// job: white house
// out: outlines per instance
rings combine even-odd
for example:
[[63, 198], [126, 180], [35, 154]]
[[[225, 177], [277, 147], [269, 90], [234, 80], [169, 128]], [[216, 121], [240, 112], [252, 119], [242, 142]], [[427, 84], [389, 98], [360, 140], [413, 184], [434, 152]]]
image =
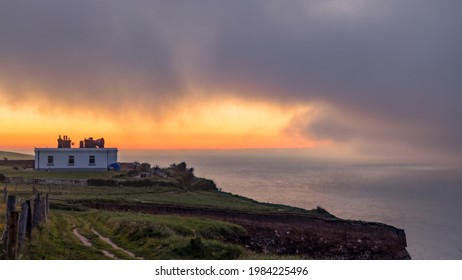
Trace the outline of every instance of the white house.
[[107, 170], [109, 165], [117, 162], [117, 148], [104, 148], [104, 139], [93, 140], [93, 137], [80, 142], [80, 148], [71, 148], [71, 140], [66, 135], [62, 140], [61, 135], [58, 140], [58, 148], [35, 148], [35, 170], [39, 171], [54, 170]]

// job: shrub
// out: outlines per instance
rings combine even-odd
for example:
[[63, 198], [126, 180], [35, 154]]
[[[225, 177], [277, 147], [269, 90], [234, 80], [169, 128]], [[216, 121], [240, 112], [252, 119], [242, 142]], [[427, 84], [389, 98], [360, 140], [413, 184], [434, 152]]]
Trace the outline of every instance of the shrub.
[[88, 186], [117, 186], [117, 182], [116, 180], [106, 179], [88, 179], [87, 182]]
[[0, 182], [5, 182], [6, 180], [6, 179], [5, 175], [0, 173]]
[[323, 216], [326, 218], [336, 218], [336, 217], [323, 208], [319, 206], [318, 205], [316, 209], [315, 210], [315, 211], [318, 215]]
[[191, 189], [194, 190], [215, 191], [218, 190], [215, 183], [212, 180], [203, 178], [197, 178], [197, 180], [191, 184]]
[[136, 170], [130, 170], [129, 172], [128, 170], [127, 176], [131, 177], [135, 177], [140, 175], [140, 171]]
[[144, 238], [167, 238], [171, 236], [171, 232], [166, 226], [140, 221], [133, 221], [123, 220], [119, 225], [113, 233], [119, 235], [125, 235], [128, 239], [132, 241], [136, 241], [140, 240]]
[[243, 253], [242, 249], [238, 246], [224, 243], [218, 241], [210, 240], [204, 240], [200, 237], [190, 238], [190, 241], [188, 245], [184, 247], [175, 248], [174, 252], [183, 258], [192, 259], [207, 259], [212, 260], [232, 259], [236, 259]]
[[141, 171], [145, 172], [149, 172], [151, 168], [151, 165], [148, 163], [142, 163], [141, 166]]
[[179, 185], [173, 182], [159, 181], [152, 180], [148, 179], [136, 180], [123, 180], [103, 179], [88, 179], [87, 182], [88, 186], [120, 186], [143, 187], [150, 187], [154, 186], [169, 187], [179, 187]]

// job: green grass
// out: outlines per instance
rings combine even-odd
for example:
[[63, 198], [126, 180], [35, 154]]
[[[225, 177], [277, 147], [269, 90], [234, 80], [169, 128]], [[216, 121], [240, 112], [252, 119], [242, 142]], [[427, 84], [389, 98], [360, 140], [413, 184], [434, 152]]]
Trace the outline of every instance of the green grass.
[[[28, 242], [20, 257], [22, 259], [110, 259], [100, 251], [106, 250], [120, 259], [134, 259], [122, 251], [111, 247], [91, 231], [92, 227], [104, 236], [109, 237], [119, 246], [132, 252], [138, 257], [146, 259], [234, 259], [245, 256], [245, 250], [242, 246], [228, 243], [223, 241], [246, 233], [242, 227], [228, 223], [209, 219], [180, 217], [174, 216], [164, 216], [91, 210], [83, 213], [55, 210], [48, 224], [34, 231], [32, 240]], [[94, 246], [88, 247], [83, 245], [72, 232], [75, 225], [79, 228], [79, 233], [87, 238]]]
[[112, 237], [116, 243], [142, 257], [148, 259], [235, 259], [242, 255], [245, 250], [240, 246], [226, 243], [226, 241], [245, 234], [245, 230], [240, 226], [225, 222], [211, 219], [165, 215], [154, 215], [125, 212], [94, 211], [87, 213], [82, 213], [101, 234]]
[[[182, 189], [165, 187], [96, 187], [73, 185], [37, 185], [38, 191], [48, 193], [50, 197], [50, 203], [61, 209], [65, 209], [78, 208], [79, 202], [98, 201], [102, 201], [114, 203], [129, 204], [161, 205], [194, 207], [232, 210], [248, 212], [263, 213], [289, 213], [310, 214], [319, 215], [318, 210], [307, 210], [284, 205], [263, 203], [247, 198], [229, 193], [217, 191], [190, 191]], [[17, 185], [13, 184], [8, 187], [9, 194], [21, 196], [25, 199], [32, 199], [32, 185]]]
[[220, 192], [206, 192], [200, 191], [196, 192], [180, 191], [148, 192], [142, 192], [126, 193], [122, 191], [118, 193], [110, 194], [105, 193], [101, 194], [94, 190], [94, 193], [77, 195], [74, 193], [61, 196], [56, 196], [56, 198], [67, 199], [71, 199], [77, 203], [80, 201], [84, 202], [89, 201], [104, 201], [114, 203], [144, 204], [149, 205], [160, 205], [181, 206], [206, 208], [225, 209], [252, 212], [271, 212], [280, 213], [284, 212], [297, 213], [308, 213], [305, 210], [279, 205], [260, 203], [254, 200], [248, 199], [228, 193]]
[[117, 175], [127, 173], [122, 171], [110, 171], [106, 172], [96, 171], [36, 171], [29, 169], [30, 170], [14, 169], [13, 167], [0, 165], [0, 173], [1, 173], [8, 177], [21, 177], [27, 179], [33, 178], [42, 179], [60, 179], [64, 180], [79, 179], [109, 179]]
[[109, 259], [103, 255], [101, 251], [94, 247], [90, 247], [84, 246], [72, 232], [72, 216], [62, 213], [58, 211], [54, 211], [48, 224], [41, 226], [33, 231], [32, 236], [32, 240], [28, 241], [24, 249], [20, 255], [20, 259], [30, 259], [34, 260], [41, 259], [45, 259], [66, 260], [70, 259], [77, 260], [87, 260]]
[[[277, 259], [286, 257], [258, 254], [233, 243], [246, 234], [244, 228], [238, 225], [218, 220], [196, 217], [184, 217], [172, 215], [154, 215], [132, 212], [102, 211], [83, 207], [70, 201], [92, 197], [130, 203], [172, 203], [179, 205], [210, 207], [263, 212], [278, 212], [287, 207], [284, 211], [300, 211], [296, 208], [267, 204], [261, 204], [255, 201], [226, 193], [218, 192], [195, 192], [166, 188], [123, 187], [114, 189], [113, 187], [52, 186], [37, 185], [38, 190], [50, 194], [51, 210], [49, 223], [34, 231], [32, 239], [21, 253], [21, 259], [111, 259], [100, 252], [104, 249], [119, 259], [134, 259], [120, 250], [113, 248], [102, 240], [91, 231], [92, 227], [104, 236], [109, 238], [119, 246], [132, 252], [138, 257], [149, 259]], [[10, 195], [16, 195], [23, 200], [32, 198], [32, 185], [10, 185], [8, 189]], [[85, 247], [71, 231], [77, 225], [80, 233], [93, 243], [93, 247]], [[5, 203], [0, 203], [0, 222], [4, 215]]]

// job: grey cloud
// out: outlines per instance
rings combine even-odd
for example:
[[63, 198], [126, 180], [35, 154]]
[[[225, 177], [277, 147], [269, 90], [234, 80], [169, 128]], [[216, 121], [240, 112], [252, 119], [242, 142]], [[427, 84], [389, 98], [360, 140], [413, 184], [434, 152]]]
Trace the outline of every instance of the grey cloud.
[[[456, 30], [462, 23], [457, 13], [462, 4], [454, 1], [373, 1], [363, 9], [359, 9], [358, 14], [328, 18], [306, 16], [291, 20], [291, 24], [274, 23], [268, 15], [256, 24], [253, 17], [233, 22], [239, 26], [222, 33], [221, 45], [217, 59], [229, 57], [226, 62], [219, 61], [216, 65], [225, 66], [224, 71], [214, 71], [223, 86], [238, 87], [240, 81], [255, 86], [254, 94], [263, 98], [272, 98], [280, 102], [319, 101], [326, 102], [343, 114], [336, 114], [339, 119], [323, 116], [301, 128], [308, 136], [336, 140], [363, 139], [362, 143], [394, 143], [427, 153], [451, 155], [456, 158], [462, 156], [462, 126], [458, 125], [462, 116], [462, 57], [459, 50], [462, 45], [462, 34]], [[356, 120], [345, 123], [341, 118], [355, 114]], [[241, 33], [231, 32], [235, 29], [245, 30]], [[384, 9], [387, 13], [386, 17], [380, 16]]]
[[152, 94], [163, 96], [174, 91], [181, 92], [181, 83], [176, 76], [172, 63], [173, 57], [168, 45], [163, 44], [159, 38], [150, 11], [142, 7], [134, 8], [121, 2], [101, 1], [45, 1], [22, 4], [12, 0], [11, 4], [5, 4], [0, 10], [0, 33], [2, 37], [0, 48], [0, 58], [3, 62], [0, 69], [2, 84], [14, 97], [23, 96], [29, 91], [42, 92], [44, 98], [49, 97], [59, 101], [84, 104], [88, 101], [102, 104], [118, 98], [122, 102], [136, 99], [137, 94], [143, 99], [150, 98]]

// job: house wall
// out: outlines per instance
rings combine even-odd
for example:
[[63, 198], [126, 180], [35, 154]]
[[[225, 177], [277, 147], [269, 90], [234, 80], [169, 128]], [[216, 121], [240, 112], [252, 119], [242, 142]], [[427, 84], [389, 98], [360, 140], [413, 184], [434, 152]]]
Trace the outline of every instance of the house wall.
[[[117, 162], [117, 148], [35, 148], [35, 170], [107, 170], [108, 165]], [[95, 164], [90, 164], [89, 160], [90, 156], [95, 156]], [[69, 164], [69, 156], [74, 156], [74, 165]], [[53, 164], [48, 164], [48, 156], [53, 156]]]

